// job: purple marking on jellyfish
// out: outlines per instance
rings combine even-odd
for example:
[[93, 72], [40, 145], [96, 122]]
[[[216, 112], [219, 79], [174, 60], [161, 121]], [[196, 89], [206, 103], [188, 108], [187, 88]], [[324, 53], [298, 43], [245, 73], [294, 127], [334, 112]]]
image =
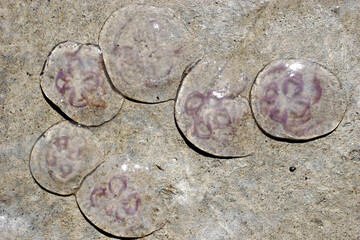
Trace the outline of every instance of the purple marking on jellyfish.
[[78, 147], [78, 143], [74, 143], [75, 148], [70, 148], [68, 151], [68, 156], [67, 154], [68, 159], [73, 161], [78, 159], [82, 157], [82, 155], [86, 154], [86, 152], [84, 152], [84, 147]]
[[144, 85], [144, 86], [148, 88], [153, 89], [158, 87], [158, 85], [155, 85], [157, 84], [151, 82], [151, 79], [146, 79]]
[[92, 191], [90, 195], [90, 202], [92, 207], [96, 207], [95, 200], [94, 198], [96, 197], [100, 197], [106, 195], [106, 188], [102, 187], [95, 187]]
[[173, 68], [173, 64], [171, 62], [171, 64], [167, 71], [166, 70], [166, 74], [163, 76], [160, 77], [164, 77], [169, 75]]
[[[73, 161], [79, 158], [80, 156], [78, 152], [78, 149], [70, 149], [72, 148], [68, 149], [67, 158], [69, 160]], [[76, 145], [75, 143], [74, 145]]]
[[[189, 115], [191, 115], [196, 114], [203, 105], [205, 100], [205, 96], [198, 91], [193, 91], [195, 92], [190, 93], [187, 98], [185, 102], [185, 112]], [[189, 106], [191, 102], [192, 102], [195, 101], [195, 106]]]
[[[267, 86], [264, 99], [266, 102], [270, 104], [272, 102], [277, 98], [279, 89], [278, 84], [276, 82], [272, 82]], [[268, 93], [273, 93], [271, 94]]]
[[303, 91], [304, 81], [303, 83], [302, 74], [300, 73], [295, 73], [291, 75], [288, 75], [284, 81], [282, 86], [282, 90], [285, 95], [288, 93], [289, 89], [289, 83], [291, 83], [295, 85], [296, 86], [291, 97], [293, 97], [297, 95]]
[[53, 167], [51, 166], [56, 166], [57, 164], [57, 158], [54, 154], [53, 151], [55, 150], [52, 150], [48, 149], [46, 153], [46, 157], [45, 157], [47, 165]]
[[81, 58], [75, 54], [73, 54], [69, 56], [67, 60], [67, 72], [72, 76], [73, 76], [72, 73], [74, 69], [73, 70], [73, 66], [72, 62], [74, 61], [77, 61], [80, 65], [82, 67], [84, 66], [83, 62]]
[[111, 216], [113, 216], [114, 212], [114, 207], [113, 206], [105, 205], [105, 208], [104, 208], [106, 215]]
[[310, 120], [311, 120], [312, 116], [312, 115], [311, 111], [307, 111], [303, 116], [300, 121], [301, 124], [304, 124]]
[[[195, 135], [199, 137], [200, 138], [205, 139], [209, 139], [212, 135], [212, 128], [210, 123], [208, 122], [207, 121], [206, 125], [201, 117], [198, 117], [194, 119], [194, 131]], [[200, 133], [200, 129], [201, 125], [205, 126], [208, 131], [208, 134]]]
[[[133, 193], [129, 195], [127, 199], [122, 202], [124, 211], [128, 215], [134, 215], [138, 210], [139, 206], [141, 202], [141, 198], [139, 198], [137, 193]], [[130, 203], [132, 199], [135, 199], [135, 207], [133, 208], [130, 207], [132, 206], [127, 207]]]
[[[127, 186], [127, 181], [125, 177], [120, 175], [116, 175], [112, 177], [108, 183], [109, 191], [116, 197], [120, 196], [122, 193], [122, 192], [126, 190]], [[116, 180], [119, 179], [121, 181], [122, 185], [120, 189], [116, 192], [113, 188], [114, 181]]]
[[[58, 150], [60, 150], [67, 149], [69, 140], [69, 137], [67, 136], [60, 136], [62, 137], [55, 138], [54, 142], [53, 142], [57, 149]], [[55, 154], [54, 153], [55, 150], [51, 149], [52, 150], [48, 149], [46, 153], [46, 162], [48, 166], [56, 166], [57, 164], [57, 158]]]
[[302, 117], [296, 118], [289, 118], [289, 119], [286, 124], [283, 125], [285, 131], [299, 133], [303, 134], [305, 133], [314, 127], [316, 125], [313, 125], [309, 127], [298, 129], [296, 131], [296, 128], [298, 128], [302, 125], [306, 123], [311, 120], [312, 116], [312, 115], [311, 111], [307, 111]]
[[322, 94], [322, 88], [320, 84], [320, 80], [318, 79], [316, 75], [315, 74], [313, 81], [315, 85], [316, 94], [315, 99], [313, 104], [318, 103], [316, 102], [320, 101]]
[[[64, 94], [66, 90], [67, 89], [68, 89], [69, 82], [67, 81], [66, 80], [66, 76], [62, 70], [59, 70], [59, 71], [55, 79], [55, 85], [58, 91], [62, 94]], [[59, 79], [63, 80], [64, 82], [64, 83], [61, 87], [59, 84]]]
[[73, 88], [70, 93], [69, 98], [69, 102], [72, 106], [77, 107], [84, 107], [88, 105], [88, 100], [87, 96], [83, 90], [81, 92], [81, 98], [77, 100], [75, 99], [76, 93], [75, 89]]
[[57, 148], [61, 150], [62, 149], [66, 149], [68, 147], [69, 139], [71, 137], [67, 136], [62, 136], [60, 137], [59, 137], [55, 139], [55, 143], [54, 143]]
[[[215, 114], [213, 118], [213, 121], [218, 128], [223, 128], [227, 127], [232, 124], [231, 118], [226, 108], [222, 108], [220, 109], [216, 109]], [[219, 118], [221, 118], [225, 119], [225, 121], [219, 120]]]
[[278, 105], [275, 106], [275, 107], [270, 110], [269, 115], [270, 113], [270, 118], [273, 119], [273, 120], [278, 122], [284, 124], [287, 122], [288, 116], [287, 110], [285, 109], [282, 115], [279, 114], [280, 110], [280, 106]]
[[[309, 97], [301, 96], [297, 98], [293, 101], [291, 108], [291, 112], [295, 113], [296, 116], [302, 116], [309, 110], [311, 105], [311, 101]], [[299, 108], [298, 106], [303, 106]]]
[[68, 162], [64, 162], [66, 163], [61, 163], [60, 166], [61, 177], [64, 178], [68, 176], [68, 175], [72, 173], [73, 169], [73, 167], [72, 163]]
[[[84, 79], [82, 81], [83, 84], [89, 88], [88, 90], [94, 90], [99, 86], [100, 80], [98, 74], [93, 71], [87, 71], [83, 73]], [[95, 79], [95, 81], [91, 81], [94, 79]]]
[[86, 155], [86, 151], [85, 151], [87, 147], [86, 148], [87, 144], [86, 140], [85, 138], [81, 139], [83, 140], [83, 144], [85, 145], [80, 146], [77, 150], [77, 155], [76, 157], [78, 158], [83, 155]]

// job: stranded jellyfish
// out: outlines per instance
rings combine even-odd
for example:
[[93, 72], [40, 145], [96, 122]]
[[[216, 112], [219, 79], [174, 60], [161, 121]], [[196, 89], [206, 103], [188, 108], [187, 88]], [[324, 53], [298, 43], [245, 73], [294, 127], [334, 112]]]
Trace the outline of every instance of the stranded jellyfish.
[[[248, 80], [244, 74], [236, 74], [228, 69], [235, 67], [221, 62], [208, 59], [203, 59], [194, 66], [188, 75], [184, 78], [178, 93], [175, 106], [175, 115], [178, 126], [186, 138], [197, 147], [202, 150], [213, 155], [220, 156], [244, 156], [253, 153], [254, 137], [253, 131], [256, 124], [252, 117], [248, 101], [241, 95], [248, 84]], [[230, 63], [235, 65], [235, 62]]]
[[54, 48], [47, 60], [41, 79], [41, 87], [47, 98], [57, 106], [69, 117], [77, 122], [88, 126], [99, 125], [113, 118], [120, 110], [123, 100], [122, 96], [113, 91], [109, 83], [104, 70], [104, 65], [101, 51], [97, 46], [91, 45], [86, 45], [73, 42], [66, 42], [60, 44]]
[[35, 144], [32, 150], [30, 160], [30, 167], [33, 177], [41, 186], [50, 191], [62, 195], [68, 195], [73, 193], [78, 189], [83, 178], [99, 165], [103, 160], [103, 151], [99, 143], [89, 130], [75, 125], [67, 121], [63, 121], [51, 127], [41, 135]]
[[182, 72], [190, 60], [190, 56], [194, 55], [194, 47], [191, 47], [194, 41], [182, 21], [176, 17], [170, 9], [141, 5], [129, 5], [117, 11], [107, 20], [102, 29], [100, 35], [99, 43], [104, 55], [105, 64], [111, 80], [116, 88], [124, 95], [132, 99], [143, 102], [159, 102], [175, 98], [176, 92], [180, 82]]
[[153, 178], [149, 167], [144, 166], [141, 162], [137, 163], [132, 159], [130, 160], [124, 156], [108, 160], [87, 177], [76, 194], [78, 205], [85, 216], [95, 225], [104, 231], [112, 235], [119, 237], [128, 237], [135, 238], [145, 236], [162, 227], [165, 222], [165, 203], [160, 194], [162, 188]]
[[275, 137], [286, 139], [303, 140], [311, 139], [328, 133], [334, 130], [343, 118], [346, 108], [346, 101], [345, 92], [340, 83], [337, 77], [324, 67], [316, 63], [302, 59], [287, 59], [275, 61], [266, 66], [258, 75], [251, 91], [251, 105], [254, 116], [259, 126], [267, 133]]

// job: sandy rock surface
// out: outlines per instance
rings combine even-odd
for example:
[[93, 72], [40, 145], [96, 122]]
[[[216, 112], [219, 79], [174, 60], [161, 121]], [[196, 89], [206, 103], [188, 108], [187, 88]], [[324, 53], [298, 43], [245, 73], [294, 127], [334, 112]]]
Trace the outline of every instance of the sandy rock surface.
[[[166, 186], [161, 190], [169, 212], [163, 227], [146, 238], [149, 239], [358, 239], [360, 235], [359, 225], [360, 217], [360, 123], [360, 89], [359, 85], [360, 67], [360, 32], [360, 7], [358, 1], [291, 1], [284, 0], [236, 1], [232, 0], [216, 1], [163, 1], [151, 0], [135, 2], [151, 4], [158, 7], [169, 7], [184, 20], [188, 30], [196, 36], [204, 52], [226, 59], [236, 56], [239, 68], [253, 82], [260, 70], [273, 60], [288, 58], [305, 58], [324, 66], [336, 75], [343, 84], [347, 100], [347, 108], [344, 118], [335, 131], [328, 136], [304, 143], [293, 143], [275, 140], [263, 134], [257, 127], [254, 132], [256, 139], [253, 155], [241, 158], [220, 159], [202, 155], [186, 143], [176, 127], [174, 116], [174, 101], [153, 105], [145, 105], [125, 100], [121, 111], [113, 120], [90, 130], [104, 145], [105, 159], [111, 159], [130, 149], [135, 154], [143, 154], [142, 159], [151, 159], [153, 169], [157, 169], [153, 176]], [[74, 196], [61, 197], [41, 189], [31, 176], [29, 161], [31, 149], [38, 138], [46, 129], [65, 118], [50, 106], [42, 94], [39, 84], [39, 77], [49, 53], [58, 43], [70, 40], [76, 42], [98, 44], [98, 36], [105, 21], [114, 11], [134, 1], [8, 1], [0, 2], [0, 101], [2, 108], [0, 112], [0, 173], [2, 181], [0, 189], [0, 239], [110, 239], [107, 235], [97, 229], [86, 220], [79, 210]]]

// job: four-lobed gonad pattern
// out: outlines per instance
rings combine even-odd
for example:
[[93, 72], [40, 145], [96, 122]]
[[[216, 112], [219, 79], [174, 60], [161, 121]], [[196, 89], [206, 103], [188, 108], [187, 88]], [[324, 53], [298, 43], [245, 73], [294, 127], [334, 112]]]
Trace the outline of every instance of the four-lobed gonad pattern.
[[[315, 94], [305, 92], [304, 87], [304, 82], [302, 74], [298, 72], [295, 73], [287, 74], [286, 75], [281, 85], [277, 82], [274, 81], [269, 83], [266, 87], [265, 93], [262, 99], [264, 102], [264, 106], [262, 110], [273, 120], [283, 125], [284, 129], [288, 131], [297, 126], [302, 125], [311, 120], [312, 116], [311, 106], [319, 102], [322, 94], [322, 89], [319, 81], [315, 76], [313, 80]], [[275, 71], [282, 70], [286, 70], [286, 65], [278, 65], [273, 68], [268, 70], [267, 74], [270, 74]], [[309, 131], [311, 128], [303, 129], [303, 132]]]
[[186, 100], [185, 105], [185, 113], [193, 117], [194, 125], [194, 134], [198, 137], [204, 139], [209, 139], [213, 133], [213, 129], [220, 129], [225, 128], [231, 125], [232, 121], [229, 113], [226, 107], [223, 103], [223, 97], [219, 97], [215, 95], [213, 90], [209, 90], [206, 94], [203, 94], [198, 91], [194, 91], [189, 94]]
[[126, 222], [126, 216], [135, 215], [138, 211], [141, 203], [141, 199], [139, 193], [135, 192], [129, 192], [127, 185], [129, 180], [123, 175], [118, 174], [113, 176], [112, 176], [108, 182], [105, 186], [99, 185], [94, 187], [90, 194], [89, 198], [91, 205], [91, 207], [100, 209], [105, 212], [105, 214], [121, 222]]
[[107, 103], [101, 97], [106, 94], [106, 89], [104, 88], [104, 84], [99, 77], [98, 73], [94, 71], [85, 69], [84, 63], [82, 58], [75, 54], [73, 54], [67, 57], [66, 69], [59, 69], [55, 79], [55, 85], [57, 90], [64, 96], [68, 91], [68, 101], [72, 106], [77, 107], [93, 106], [105, 108]]
[[86, 146], [87, 145], [86, 140], [83, 136], [78, 136], [70, 140], [70, 136], [62, 135], [64, 136], [56, 137], [51, 141], [51, 143], [46, 150], [46, 163], [48, 167], [48, 171], [51, 178], [55, 181], [67, 179], [74, 171], [76, 175], [76, 169], [74, 169], [74, 165], [78, 162], [82, 162], [87, 157]]

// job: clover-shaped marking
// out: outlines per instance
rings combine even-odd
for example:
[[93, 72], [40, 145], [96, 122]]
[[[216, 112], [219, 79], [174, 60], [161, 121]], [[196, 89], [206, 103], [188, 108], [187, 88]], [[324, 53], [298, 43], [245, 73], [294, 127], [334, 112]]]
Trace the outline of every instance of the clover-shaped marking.
[[51, 178], [55, 181], [59, 180], [64, 180], [69, 177], [70, 177], [72, 173], [76, 172], [76, 169], [74, 169], [75, 162], [79, 162], [83, 161], [86, 157], [86, 153], [85, 149], [87, 145], [86, 142], [86, 138], [78, 136], [71, 140], [69, 136], [61, 136], [53, 139], [50, 144], [46, 150], [45, 158], [49, 173]]
[[90, 70], [86, 70], [86, 66], [81, 58], [75, 54], [71, 54], [71, 55], [67, 57], [67, 61], [65, 70], [61, 69], [58, 72], [55, 79], [55, 86], [58, 91], [64, 96], [69, 91], [68, 97], [68, 101], [70, 105], [81, 108], [89, 105], [97, 107], [106, 107], [106, 103], [100, 97], [105, 94], [105, 90], [103, 84], [100, 79], [98, 73]]
[[126, 216], [134, 215], [138, 212], [141, 202], [141, 198], [137, 192], [133, 192], [128, 190], [128, 181], [126, 177], [122, 175], [117, 174], [110, 178], [106, 186], [98, 186], [94, 187], [89, 196], [91, 207], [101, 209], [105, 212], [107, 216], [114, 217], [117, 221], [126, 222]]
[[[316, 93], [313, 103], [309, 92], [306, 92], [304, 88], [304, 82], [302, 74], [298, 72], [292, 72], [287, 74], [283, 80], [280, 87], [278, 81], [272, 81], [267, 85], [262, 101], [265, 102], [265, 111], [272, 120], [282, 124], [285, 130], [290, 130], [290, 128], [304, 124], [312, 119], [311, 105], [320, 100], [322, 90], [319, 82], [314, 78], [314, 82]], [[280, 70], [286, 69], [280, 65], [271, 69], [270, 74]]]
[[192, 116], [194, 123], [194, 134], [198, 137], [204, 139], [208, 139], [212, 137], [214, 129], [220, 129], [225, 128], [231, 125], [232, 121], [229, 113], [223, 103], [223, 97], [219, 97], [215, 95], [213, 90], [209, 90], [206, 94], [203, 94], [198, 91], [194, 91], [189, 94], [185, 102], [185, 114]]

